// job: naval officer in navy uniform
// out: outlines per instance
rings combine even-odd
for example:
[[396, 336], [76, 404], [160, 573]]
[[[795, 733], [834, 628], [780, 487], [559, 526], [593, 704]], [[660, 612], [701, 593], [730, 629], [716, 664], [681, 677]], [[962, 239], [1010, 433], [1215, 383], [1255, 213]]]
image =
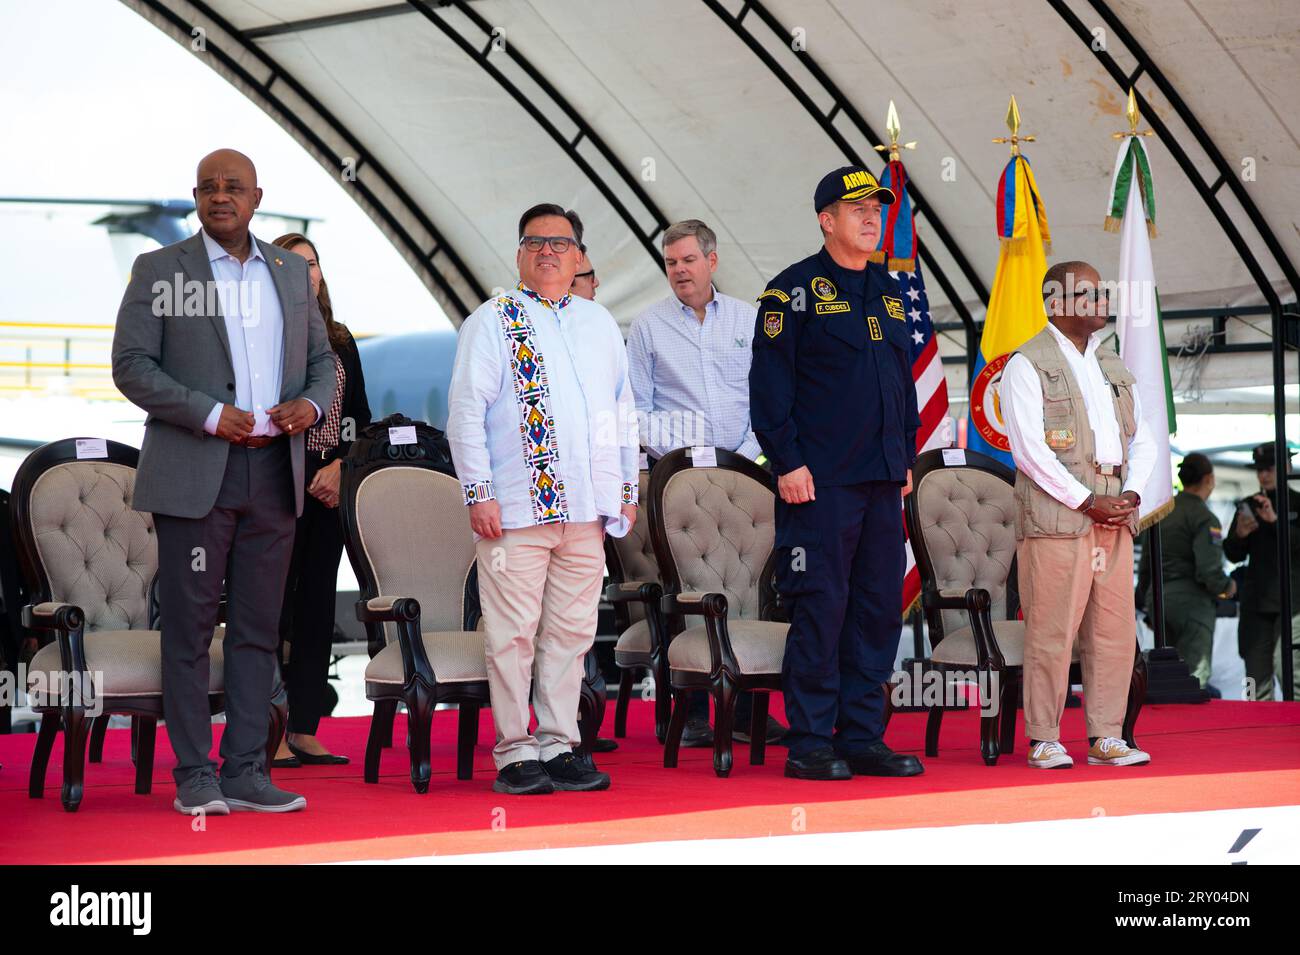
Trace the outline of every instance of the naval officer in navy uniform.
[[775, 510], [778, 589], [791, 620], [783, 667], [784, 702], [789, 724], [786, 776], [828, 780], [849, 779], [853, 774], [911, 776], [924, 771], [917, 757], [894, 753], [882, 742], [886, 688], [900, 639], [904, 546], [900, 494], [909, 493], [919, 423], [903, 303], [898, 285], [882, 264], [868, 262], [880, 239], [881, 207], [896, 198], [868, 172], [853, 165], [827, 174], [815, 189], [814, 206], [823, 234], [823, 249], [777, 274], [759, 298], [750, 380], [752, 429], [779, 479]]

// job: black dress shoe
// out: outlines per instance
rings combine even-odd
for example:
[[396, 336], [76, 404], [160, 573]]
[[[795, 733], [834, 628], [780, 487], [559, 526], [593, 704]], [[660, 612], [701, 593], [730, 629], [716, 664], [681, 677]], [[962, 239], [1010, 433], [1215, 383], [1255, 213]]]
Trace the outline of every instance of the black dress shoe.
[[803, 757], [788, 756], [783, 774], [788, 777], [811, 780], [848, 780], [852, 778], [852, 773], [848, 764], [843, 759], [837, 758], [830, 749], [816, 751]]
[[924, 770], [923, 764], [916, 756], [896, 753], [882, 742], [876, 742], [861, 753], [842, 757], [854, 775], [866, 775], [900, 777], [908, 777], [922, 774]]
[[298, 757], [292, 755], [288, 757], [273, 759], [271, 764], [273, 768], [279, 769], [300, 768], [302, 764]]
[[350, 762], [349, 757], [333, 754], [312, 754], [297, 747], [286, 738], [285, 743], [301, 765], [344, 765]]
[[[774, 717], [769, 715], [766, 724], [766, 744], [771, 745], [781, 745], [788, 729]], [[747, 744], [751, 742], [751, 737], [749, 731], [750, 727], [747, 722], [743, 727], [737, 727], [733, 732], [733, 741]]]
[[697, 748], [712, 747], [714, 740], [713, 730], [707, 720], [688, 719], [684, 728], [680, 744], [681, 748]]
[[513, 795], [549, 794], [555, 792], [555, 786], [540, 762], [536, 760], [525, 760], [509, 764], [501, 769], [493, 785], [493, 791]]
[[596, 791], [608, 789], [611, 783], [611, 776], [596, 769], [595, 764], [588, 753], [585, 757], [568, 751], [542, 763], [541, 766], [556, 790], [567, 791]]
[[601, 737], [597, 737], [592, 747], [594, 752], [606, 753], [616, 751], [619, 746], [616, 740]]

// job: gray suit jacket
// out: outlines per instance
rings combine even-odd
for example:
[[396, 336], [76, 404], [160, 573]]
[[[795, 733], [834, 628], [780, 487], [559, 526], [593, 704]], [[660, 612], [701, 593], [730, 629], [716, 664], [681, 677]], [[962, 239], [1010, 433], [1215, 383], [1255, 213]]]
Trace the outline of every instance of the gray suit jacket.
[[[222, 484], [230, 443], [203, 430], [215, 402], [234, 403], [235, 387], [230, 345], [218, 296], [206, 294], [214, 279], [201, 233], [137, 258], [118, 313], [112, 351], [113, 380], [124, 396], [148, 413], [132, 502], [135, 510], [192, 518], [204, 517], [213, 508]], [[281, 402], [305, 396], [327, 413], [336, 385], [333, 361], [319, 305], [311, 293], [306, 261], [298, 255], [259, 241], [275, 284], [283, 314], [283, 362]], [[183, 283], [196, 281], [206, 293], [189, 299], [198, 307], [188, 314], [156, 315], [156, 282], [175, 311], [177, 275]], [[302, 513], [304, 489], [304, 434], [289, 436], [297, 513]]]

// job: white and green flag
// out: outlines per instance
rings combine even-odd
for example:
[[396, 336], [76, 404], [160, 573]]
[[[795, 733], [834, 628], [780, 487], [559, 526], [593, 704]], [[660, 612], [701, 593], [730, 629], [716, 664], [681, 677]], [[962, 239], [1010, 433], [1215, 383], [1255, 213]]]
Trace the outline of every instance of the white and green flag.
[[1121, 142], [1115, 168], [1105, 229], [1119, 232], [1121, 243], [1117, 288], [1117, 325], [1122, 359], [1136, 377], [1143, 417], [1157, 445], [1156, 463], [1146, 486], [1137, 490], [1141, 497], [1140, 520], [1143, 527], [1159, 521], [1172, 507], [1172, 477], [1169, 438], [1176, 430], [1175, 413], [1150, 242], [1155, 233], [1154, 190], [1150, 165], [1140, 137], [1127, 135]]

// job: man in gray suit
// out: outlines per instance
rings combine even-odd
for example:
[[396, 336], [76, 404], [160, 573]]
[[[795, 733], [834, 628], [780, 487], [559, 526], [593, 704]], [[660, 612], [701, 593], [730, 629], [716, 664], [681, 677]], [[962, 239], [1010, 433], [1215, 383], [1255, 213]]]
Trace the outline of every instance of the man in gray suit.
[[[253, 238], [248, 225], [263, 196], [251, 160], [232, 149], [210, 153], [199, 164], [194, 195], [202, 230], [193, 237], [138, 257], [118, 314], [112, 353], [114, 383], [125, 396], [148, 413], [132, 507], [153, 513], [158, 542], [164, 708], [167, 732], [177, 756], [175, 809], [183, 813], [225, 814], [234, 809], [281, 812], [305, 808], [305, 797], [277, 789], [269, 780], [265, 752], [281, 603], [297, 515], [303, 508], [304, 434], [332, 400], [335, 384], [333, 359], [304, 258]], [[226, 723], [221, 742], [221, 776], [210, 758], [209, 657], [224, 582], [227, 599], [227, 626], [223, 646]]]

